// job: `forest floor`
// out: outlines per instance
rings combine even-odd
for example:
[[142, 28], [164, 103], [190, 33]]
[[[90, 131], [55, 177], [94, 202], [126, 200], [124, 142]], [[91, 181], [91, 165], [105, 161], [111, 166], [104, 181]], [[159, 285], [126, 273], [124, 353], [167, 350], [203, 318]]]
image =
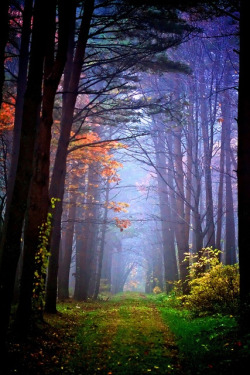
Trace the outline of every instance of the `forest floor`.
[[167, 305], [165, 301], [155, 296], [147, 296], [141, 293], [125, 293], [106, 301], [79, 303], [68, 301], [58, 305], [59, 314], [45, 316], [46, 323], [38, 335], [31, 336], [24, 343], [10, 340], [9, 367], [5, 374], [30, 375], [86, 375], [132, 375], [149, 374], [160, 375], [164, 374], [181, 375], [246, 375], [250, 373], [250, 337], [239, 338], [235, 319], [231, 316], [221, 316], [191, 319], [188, 313]]

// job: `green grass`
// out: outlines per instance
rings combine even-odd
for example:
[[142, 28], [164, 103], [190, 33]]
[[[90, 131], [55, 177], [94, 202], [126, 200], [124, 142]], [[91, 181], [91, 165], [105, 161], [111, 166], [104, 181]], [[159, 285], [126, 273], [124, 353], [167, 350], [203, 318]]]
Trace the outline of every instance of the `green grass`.
[[189, 311], [181, 309], [177, 301], [164, 295], [145, 295], [141, 293], [124, 293], [105, 301], [78, 303], [72, 302], [58, 304], [59, 315], [45, 315], [47, 323], [39, 336], [30, 337], [28, 342], [22, 343], [11, 341], [10, 346], [10, 374], [27, 375], [37, 374], [42, 375], [138, 375], [149, 374], [164, 375], [249, 375], [250, 336], [242, 338], [238, 334], [236, 319], [231, 316], [220, 315], [198, 318], [194, 318]]
[[163, 319], [169, 326], [172, 332], [174, 333], [179, 350], [181, 359], [185, 370], [185, 374], [196, 375], [202, 374], [221, 375], [235, 375], [250, 374], [250, 369], [249, 364], [250, 342], [249, 337], [241, 338], [238, 331], [236, 318], [231, 315], [218, 315], [203, 317], [195, 317], [187, 310], [172, 307], [173, 303], [173, 299], [162, 296], [154, 296], [150, 298], [155, 301], [162, 315]]
[[127, 294], [119, 297], [117, 296], [112, 300], [104, 304], [102, 310], [89, 313], [77, 337], [80, 349], [78, 357], [78, 361], [74, 363], [74, 367], [79, 369], [79, 374], [84, 367], [84, 373], [89, 375], [102, 374], [115, 374], [120, 375], [131, 374], [175, 374], [179, 373], [178, 363], [176, 359], [176, 352], [173, 348], [172, 334], [166, 328], [157, 309], [155, 309], [151, 302], [146, 300], [144, 296], [140, 296], [133, 294]]

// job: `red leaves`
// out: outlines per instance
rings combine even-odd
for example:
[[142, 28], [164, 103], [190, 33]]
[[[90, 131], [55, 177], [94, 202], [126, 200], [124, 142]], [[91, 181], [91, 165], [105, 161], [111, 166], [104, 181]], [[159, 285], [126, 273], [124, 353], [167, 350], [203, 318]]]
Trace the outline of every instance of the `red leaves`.
[[14, 123], [14, 112], [15, 110], [13, 105], [8, 103], [2, 103], [2, 106], [0, 110], [0, 134], [1, 134], [5, 131], [9, 131], [13, 129]]
[[116, 217], [115, 216], [116, 226], [121, 229], [119, 230], [122, 231], [130, 226], [131, 224], [130, 220], [124, 219], [119, 219]]

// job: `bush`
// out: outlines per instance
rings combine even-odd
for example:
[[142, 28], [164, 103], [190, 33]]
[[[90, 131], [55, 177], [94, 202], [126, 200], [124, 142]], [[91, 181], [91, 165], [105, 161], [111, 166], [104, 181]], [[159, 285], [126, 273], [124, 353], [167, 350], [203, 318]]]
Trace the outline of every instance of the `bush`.
[[235, 314], [237, 311], [239, 292], [239, 272], [238, 265], [226, 266], [219, 262], [218, 264], [214, 265], [200, 276], [189, 280], [190, 293], [185, 300], [185, 306], [194, 312], [200, 315], [208, 313], [215, 313], [219, 312], [224, 313]]

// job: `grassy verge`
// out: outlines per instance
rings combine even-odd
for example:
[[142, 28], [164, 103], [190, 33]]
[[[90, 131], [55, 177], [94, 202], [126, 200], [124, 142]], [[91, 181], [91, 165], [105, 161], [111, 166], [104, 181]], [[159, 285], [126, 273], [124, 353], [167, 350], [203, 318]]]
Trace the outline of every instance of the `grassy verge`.
[[46, 322], [41, 331], [31, 336], [24, 342], [18, 342], [10, 338], [10, 345], [9, 372], [5, 375], [58, 375], [141, 375], [146, 374], [163, 375], [249, 375], [250, 337], [241, 338], [238, 333], [235, 317], [219, 315], [199, 318], [195, 318], [187, 311], [174, 306], [172, 301], [164, 295], [156, 296], [146, 296], [142, 294], [122, 294], [107, 301], [80, 303], [71, 302], [58, 305], [59, 314], [45, 316]]
[[201, 317], [193, 317], [189, 311], [171, 307], [174, 301], [163, 296], [155, 296], [150, 298], [156, 303], [164, 321], [168, 324], [172, 332], [174, 333], [179, 350], [182, 362], [185, 369], [185, 374], [190, 375], [208, 374], [213, 375], [242, 375], [250, 373], [250, 337], [240, 337], [237, 327], [236, 319], [232, 316], [218, 314], [213, 316]]

